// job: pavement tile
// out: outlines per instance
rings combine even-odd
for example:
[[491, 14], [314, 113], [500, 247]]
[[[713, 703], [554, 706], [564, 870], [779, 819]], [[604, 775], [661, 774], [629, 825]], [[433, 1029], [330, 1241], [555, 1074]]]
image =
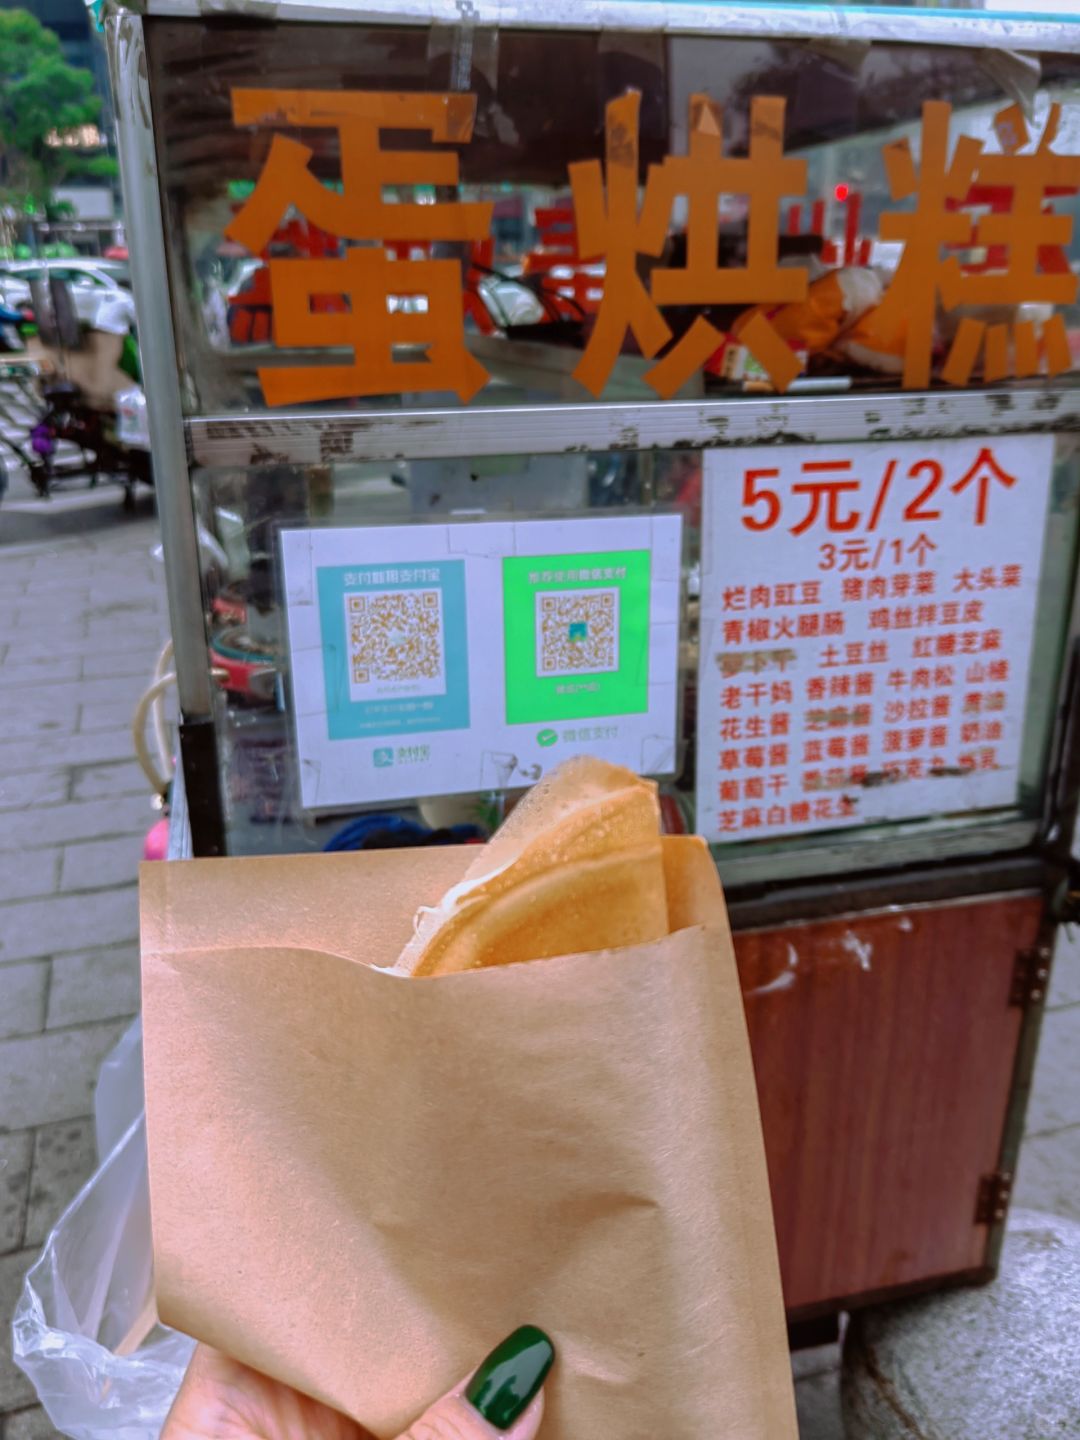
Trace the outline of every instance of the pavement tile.
[[[82, 662], [82, 672], [85, 678], [138, 677], [148, 685], [151, 681], [157, 654], [143, 653], [140, 648], [129, 652], [125, 650], [112, 653], [97, 653], [85, 655]], [[5, 673], [0, 668], [0, 678]]]
[[103, 730], [130, 729], [132, 722], [138, 697], [132, 700], [118, 698], [111, 700], [85, 704], [80, 706], [78, 725], [79, 732], [88, 733]]
[[0, 811], [48, 804], [61, 803], [67, 800], [71, 781], [70, 772], [62, 767], [50, 770], [28, 771], [11, 774], [0, 774]]
[[26, 660], [22, 659], [17, 648], [13, 646], [0, 667], [0, 688], [68, 682], [79, 679], [83, 664], [77, 655]]
[[0, 1349], [0, 1414], [35, 1404], [37, 1398], [31, 1382], [14, 1364], [11, 1347], [11, 1323], [16, 1303], [22, 1291], [25, 1274], [37, 1257], [37, 1250], [25, 1249], [0, 1257], [0, 1334], [5, 1337]]
[[1071, 937], [1067, 926], [1059, 929], [1047, 999], [1047, 1008], [1056, 1008], [1072, 1004], [1080, 1004], [1080, 930], [1073, 926]]
[[1080, 1124], [1080, 1005], [1048, 1011], [1043, 1015], [1031, 1097], [1026, 1118], [1027, 1135], [1037, 1135]]
[[36, 1130], [24, 1243], [29, 1246], [42, 1246], [57, 1219], [95, 1169], [97, 1161], [93, 1118], [85, 1117], [44, 1126]]
[[78, 611], [59, 617], [55, 614], [55, 604], [45, 600], [40, 602], [34, 599], [33, 590], [7, 618], [10, 633], [29, 649], [28, 658], [41, 658], [51, 638], [61, 631], [67, 640], [82, 636], [85, 641], [86, 625]]
[[39, 700], [24, 703], [21, 698], [22, 691], [13, 690], [6, 694], [0, 689], [0, 712], [3, 716], [0, 726], [5, 739], [14, 740], [30, 736], [57, 737], [76, 731], [78, 724], [79, 709], [77, 705], [69, 706], [62, 703], [55, 706]]
[[[50, 706], [67, 708], [74, 712], [79, 705], [114, 703], [130, 700], [132, 708], [148, 682], [135, 675], [114, 678], [78, 679], [71, 682], [24, 685], [13, 691], [15, 702], [20, 708]], [[0, 696], [3, 692], [3, 671], [0, 669]]]
[[78, 581], [79, 577], [90, 574], [97, 547], [93, 539], [69, 533], [47, 537], [37, 537], [38, 543], [34, 545], [31, 572], [32, 583], [42, 583], [46, 575], [50, 583], [57, 575]]
[[4, 1423], [3, 1440], [63, 1440], [62, 1436], [52, 1425], [45, 1410], [40, 1406], [33, 1406], [9, 1414]]
[[[60, 887], [62, 891], [98, 889], [105, 887], [130, 884], [136, 881], [138, 864], [141, 859], [145, 832], [141, 831], [109, 840], [92, 840], [64, 847]], [[154, 817], [151, 811], [147, 810], [147, 830]]]
[[58, 601], [73, 618], [83, 617], [87, 608], [93, 603], [95, 598], [100, 599], [99, 586], [109, 584], [104, 578], [97, 579], [88, 571], [77, 576], [64, 578], [59, 584], [50, 577], [48, 584], [49, 598]]
[[117, 1020], [0, 1041], [0, 1095], [4, 1096], [3, 1125], [15, 1131], [89, 1114], [100, 1064], [126, 1028], [128, 1021]]
[[29, 583], [33, 576], [38, 556], [38, 546], [32, 548], [16, 547], [12, 549], [5, 547], [4, 564], [4, 576], [7, 583], [18, 581]]
[[130, 582], [125, 593], [137, 594], [142, 583], [164, 590], [164, 568], [161, 559], [155, 559], [152, 552], [158, 547], [160, 538], [155, 524], [151, 518], [151, 527], [144, 528], [145, 544], [141, 540], [116, 546], [109, 544], [99, 546], [96, 554], [89, 559], [87, 572], [95, 582], [100, 581], [107, 583], [116, 577], [116, 567], [112, 557], [118, 548], [123, 553], [126, 566], [130, 566], [130, 575], [125, 570], [125, 577]]
[[[81, 661], [87, 649], [87, 642], [79, 627], [67, 629], [62, 634], [56, 633], [50, 636], [30, 636], [25, 632], [20, 632], [11, 627], [12, 642], [9, 658], [20, 663], [39, 661], [49, 662], [58, 657], [75, 657]], [[5, 557], [2, 563], [6, 566], [9, 562]]]
[[[30, 594], [35, 597], [46, 593], [49, 598], [57, 598], [62, 600], [65, 606], [69, 606], [75, 600], [89, 600], [91, 575], [80, 567], [80, 573], [69, 574], [58, 568], [52, 570], [48, 577], [47, 586], [42, 586], [43, 578], [39, 571], [31, 571]], [[58, 557], [53, 556], [54, 566]]]
[[34, 1139], [32, 1130], [25, 1130], [7, 1134], [0, 1134], [0, 1255], [22, 1247], [28, 1198]]
[[91, 733], [66, 737], [60, 747], [43, 746], [40, 739], [5, 740], [0, 728], [0, 775], [22, 770], [37, 770], [55, 767], [60, 759], [66, 765], [94, 764], [131, 759], [134, 752], [130, 730]]
[[[5, 563], [2, 575], [2, 583], [7, 588], [14, 588], [17, 584], [26, 584], [32, 574], [33, 561], [34, 557], [32, 553], [24, 553], [22, 547], [17, 546], [9, 547], [5, 546]], [[25, 498], [29, 498], [33, 492], [28, 485], [23, 493]], [[15, 497], [16, 492], [14, 486], [9, 493], [9, 501]], [[6, 504], [4, 514], [10, 513]], [[10, 555], [10, 564], [7, 562]]]
[[[48, 1029], [135, 1015], [140, 1007], [140, 970], [138, 945], [130, 943], [77, 954], [58, 956], [52, 961], [52, 977], [48, 1000]], [[0, 969], [0, 985], [5, 973]]]
[[[43, 1028], [49, 979], [49, 962], [42, 960], [29, 963], [7, 966], [0, 968], [0, 1040], [17, 1035], [37, 1033]], [[0, 1103], [0, 1124], [3, 1123], [2, 1103]]]
[[[0, 902], [28, 899], [54, 892], [58, 886], [61, 851], [59, 847], [20, 850], [6, 852], [0, 861]], [[2, 916], [0, 916], [0, 936], [3, 930]]]
[[134, 939], [138, 936], [137, 892], [134, 873], [131, 884], [124, 887], [59, 895], [6, 906], [0, 927], [0, 962], [4, 963], [83, 949], [91, 937], [101, 946]]
[[114, 622], [125, 627], [130, 623], [137, 623], [146, 613], [146, 606], [142, 599], [133, 594], [139, 587], [126, 578], [120, 582], [116, 582], [115, 567], [109, 567], [109, 571], [96, 580], [93, 587], [93, 593], [96, 603], [89, 604], [83, 613], [83, 618], [89, 623]]
[[21, 848], [31, 845], [37, 846], [145, 832], [154, 821], [149, 793], [144, 797], [132, 796], [53, 805], [30, 814], [12, 812], [0, 813], [0, 851]]
[[106, 765], [77, 767], [72, 773], [71, 797], [74, 801], [122, 795], [150, 795], [149, 784], [138, 763], [134, 760], [128, 763], [120, 762]]
[[1046, 1135], [1030, 1136], [1022, 1143], [1012, 1198], [1013, 1206], [1049, 1212], [1080, 1221], [1080, 1125]]
[[145, 620], [135, 622], [129, 616], [88, 621], [85, 626], [87, 648], [100, 648], [112, 645], [121, 645], [128, 650], [138, 647], [146, 650], [151, 657], [151, 666], [154, 657], [169, 637], [168, 623], [165, 617], [151, 615]]

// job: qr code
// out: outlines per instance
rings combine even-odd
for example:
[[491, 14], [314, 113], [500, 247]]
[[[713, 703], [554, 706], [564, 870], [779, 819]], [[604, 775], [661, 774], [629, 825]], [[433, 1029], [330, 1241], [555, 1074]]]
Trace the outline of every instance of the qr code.
[[431, 695], [445, 692], [445, 648], [441, 589], [434, 588], [379, 591], [345, 596], [349, 671], [351, 698], [358, 700], [387, 695]]
[[617, 671], [619, 664], [618, 634], [619, 622], [619, 592], [617, 588], [592, 588], [580, 590], [541, 591], [536, 594], [537, 676], [554, 677], [588, 673]]

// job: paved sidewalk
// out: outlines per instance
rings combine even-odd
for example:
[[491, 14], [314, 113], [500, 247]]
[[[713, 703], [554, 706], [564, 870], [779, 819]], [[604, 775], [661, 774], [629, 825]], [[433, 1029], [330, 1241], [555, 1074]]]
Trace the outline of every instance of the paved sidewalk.
[[0, 508], [0, 1433], [4, 1440], [34, 1440], [54, 1433], [34, 1401], [33, 1389], [11, 1361], [10, 1316], [25, 1273], [59, 1214], [95, 1166], [91, 1099], [99, 1065], [138, 1009], [136, 870], [145, 834], [154, 820], [148, 785], [134, 759], [129, 722], [168, 631], [161, 564], [150, 556], [159, 536], [150, 496], [142, 495], [135, 517], [122, 514], [119, 488], [61, 493], [49, 506], [34, 501], [26, 484], [17, 478]]
[[[10, 1317], [23, 1277], [56, 1218], [94, 1168], [92, 1097], [98, 1066], [138, 1008], [136, 869], [145, 833], [154, 819], [147, 786], [133, 758], [128, 722], [167, 632], [162, 567], [150, 557], [158, 532], [146, 496], [136, 518], [121, 515], [118, 491], [62, 495], [49, 507], [32, 502], [18, 480], [0, 510], [0, 1440], [42, 1440], [54, 1433], [10, 1357]], [[1080, 946], [1064, 943], [1055, 968], [1015, 1202], [1080, 1218]], [[838, 1351], [834, 1345], [795, 1357], [802, 1440], [842, 1440], [838, 1395]]]

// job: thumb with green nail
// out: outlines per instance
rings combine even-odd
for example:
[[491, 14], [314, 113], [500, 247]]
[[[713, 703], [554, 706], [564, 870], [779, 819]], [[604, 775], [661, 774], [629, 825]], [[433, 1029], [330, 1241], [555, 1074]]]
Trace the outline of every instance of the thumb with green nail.
[[[367, 1431], [345, 1415], [202, 1344], [197, 1348], [163, 1429], [160, 1440], [372, 1440]], [[437, 1400], [396, 1440], [533, 1440], [539, 1431], [543, 1410], [542, 1386], [554, 1359], [554, 1346], [543, 1330], [527, 1325], [515, 1330], [492, 1351], [473, 1374]]]

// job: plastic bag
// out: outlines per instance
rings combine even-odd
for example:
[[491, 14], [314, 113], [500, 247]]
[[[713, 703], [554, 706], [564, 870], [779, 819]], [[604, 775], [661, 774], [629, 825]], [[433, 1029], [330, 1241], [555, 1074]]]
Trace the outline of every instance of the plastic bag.
[[149, 450], [151, 445], [148, 422], [148, 409], [145, 394], [140, 386], [133, 385], [117, 392], [115, 399], [117, 418], [117, 437], [122, 445]]
[[[103, 1163], [60, 1218], [25, 1281], [13, 1322], [15, 1361], [30, 1378], [53, 1426], [75, 1440], [153, 1440], [158, 1435], [191, 1356], [193, 1341], [154, 1322], [150, 1217], [142, 1085], [141, 1023], [136, 1021], [101, 1067], [95, 1103], [96, 1135]], [[148, 1326], [153, 1326], [143, 1344], [132, 1350]]]

